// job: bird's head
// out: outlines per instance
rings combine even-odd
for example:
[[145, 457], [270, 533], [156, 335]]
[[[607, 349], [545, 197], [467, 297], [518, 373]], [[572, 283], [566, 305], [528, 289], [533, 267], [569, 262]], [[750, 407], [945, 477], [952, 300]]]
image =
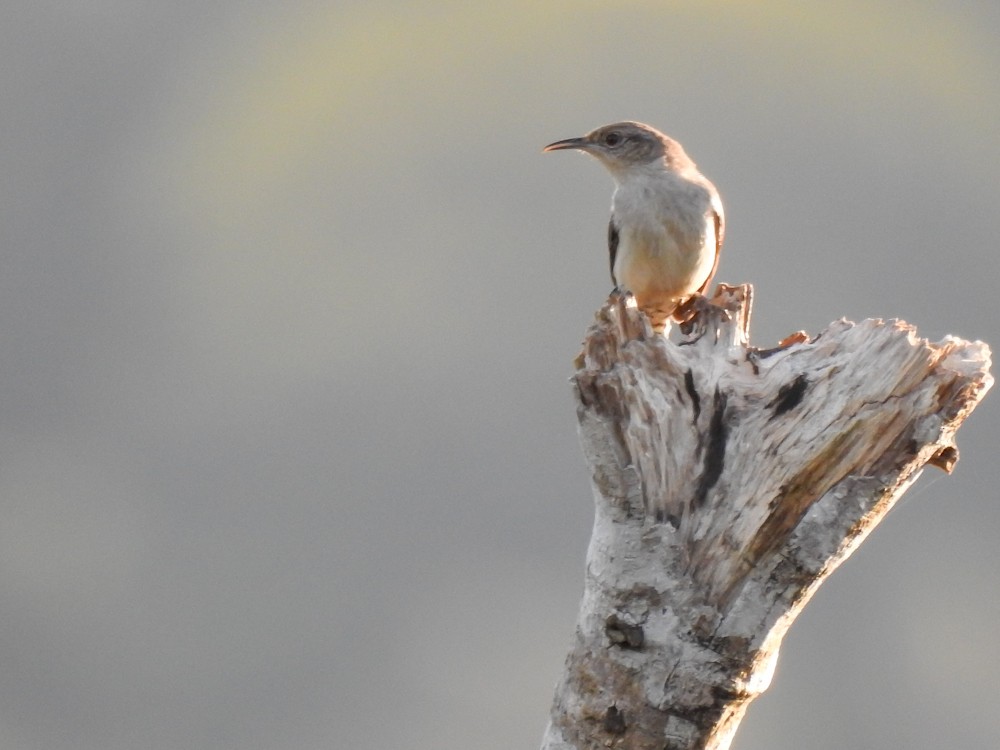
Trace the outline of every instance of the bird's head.
[[691, 163], [678, 142], [649, 126], [638, 122], [626, 121], [600, 127], [581, 137], [562, 140], [545, 146], [544, 152], [568, 149], [574, 149], [590, 154], [603, 163], [616, 179], [620, 179], [633, 168], [660, 163], [669, 169], [680, 169]]

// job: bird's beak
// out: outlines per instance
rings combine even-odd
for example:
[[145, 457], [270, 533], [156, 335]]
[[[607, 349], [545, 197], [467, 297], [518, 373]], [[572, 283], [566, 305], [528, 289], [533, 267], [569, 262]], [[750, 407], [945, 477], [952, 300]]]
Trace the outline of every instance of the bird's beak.
[[557, 150], [572, 149], [587, 150], [589, 147], [589, 141], [583, 137], [578, 137], [558, 141], [547, 145], [543, 148], [543, 152], [548, 152]]

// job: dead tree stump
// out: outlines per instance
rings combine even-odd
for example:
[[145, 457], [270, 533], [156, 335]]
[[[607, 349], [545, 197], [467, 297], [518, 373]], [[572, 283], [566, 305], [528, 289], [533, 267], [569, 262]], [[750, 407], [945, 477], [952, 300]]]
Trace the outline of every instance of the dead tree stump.
[[992, 384], [989, 346], [948, 337], [936, 344], [918, 338], [913, 328], [899, 321], [836, 322], [816, 337], [795, 334], [773, 350], [758, 350], [748, 345], [751, 286], [720, 286], [711, 304], [704, 305], [680, 344], [654, 333], [633, 302], [613, 295], [599, 312], [586, 337], [574, 380], [581, 444], [591, 470], [596, 513], [576, 634], [555, 699], [542, 750], [576, 750], [617, 747], [633, 750], [725, 750], [750, 702], [768, 686], [783, 635], [819, 585], [862, 541], [929, 463], [949, 472], [957, 460], [954, 433]]

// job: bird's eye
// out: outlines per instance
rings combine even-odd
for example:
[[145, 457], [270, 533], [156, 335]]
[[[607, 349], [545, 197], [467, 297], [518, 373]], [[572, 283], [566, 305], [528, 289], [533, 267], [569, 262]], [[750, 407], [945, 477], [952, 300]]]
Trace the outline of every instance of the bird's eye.
[[616, 146], [622, 141], [622, 136], [618, 132], [614, 132], [607, 133], [604, 137], [604, 142], [606, 146], [612, 147]]

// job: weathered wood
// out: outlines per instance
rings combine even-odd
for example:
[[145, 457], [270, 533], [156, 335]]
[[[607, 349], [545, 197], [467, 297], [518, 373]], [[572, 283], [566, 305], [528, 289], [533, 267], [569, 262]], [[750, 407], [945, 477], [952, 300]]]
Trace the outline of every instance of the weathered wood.
[[555, 699], [542, 750], [618, 747], [634, 750], [726, 749], [749, 702], [767, 687], [785, 631], [823, 580], [854, 550], [928, 463], [950, 471], [957, 459], [954, 432], [992, 384], [989, 347], [949, 337], [932, 345], [900, 321], [836, 322], [818, 336], [793, 335], [773, 351], [748, 346], [751, 288], [721, 286], [711, 304], [703, 304], [687, 335], [677, 344], [655, 333], [631, 301], [612, 295], [588, 333], [574, 379], [581, 443], [591, 469], [596, 511], [576, 636]]

